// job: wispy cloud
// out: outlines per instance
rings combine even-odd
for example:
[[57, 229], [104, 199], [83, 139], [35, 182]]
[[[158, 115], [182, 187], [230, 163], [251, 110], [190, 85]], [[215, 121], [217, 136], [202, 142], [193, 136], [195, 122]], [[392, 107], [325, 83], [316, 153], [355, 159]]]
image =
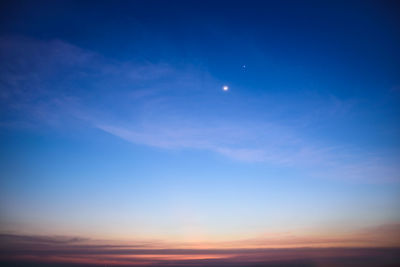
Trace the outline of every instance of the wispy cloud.
[[[283, 96], [265, 95], [260, 98], [237, 94], [223, 95], [220, 90], [221, 82], [210, 74], [202, 66], [144, 62], [121, 62], [110, 59], [59, 40], [43, 41], [24, 38], [2, 37], [0, 41], [0, 56], [2, 71], [0, 75], [1, 89], [0, 99], [3, 113], [2, 126], [43, 124], [60, 127], [74, 127], [81, 122], [132, 143], [169, 149], [186, 149], [209, 150], [237, 161], [269, 164], [307, 169], [313, 168], [312, 173], [319, 177], [318, 169], [330, 176], [346, 177], [351, 180], [390, 181], [399, 180], [397, 167], [366, 153], [350, 147], [327, 144], [308, 137], [304, 132], [320, 120], [343, 116], [351, 110], [351, 104], [331, 95], [326, 96], [311, 94], [304, 99], [307, 107], [298, 106], [294, 96], [285, 101], [274, 101]], [[256, 113], [265, 105], [269, 106], [267, 113]]]

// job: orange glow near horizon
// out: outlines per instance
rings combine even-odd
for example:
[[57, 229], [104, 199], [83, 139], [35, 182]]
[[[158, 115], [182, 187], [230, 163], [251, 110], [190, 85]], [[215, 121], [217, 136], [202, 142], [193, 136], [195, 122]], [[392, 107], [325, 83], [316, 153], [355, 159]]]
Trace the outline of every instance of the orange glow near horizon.
[[[304, 256], [311, 257], [324, 258], [339, 255], [349, 256], [369, 253], [389, 248], [400, 248], [400, 225], [387, 225], [378, 227], [345, 233], [338, 233], [334, 236], [320, 233], [309, 234], [279, 233], [269, 233], [257, 238], [232, 241], [208, 242], [177, 242], [143, 241], [139, 242], [94, 240], [81, 238], [77, 238], [42, 236], [30, 236], [3, 234], [3, 242], [0, 248], [5, 251], [10, 250], [10, 255], [3, 253], [3, 259], [39, 262], [48, 262], [119, 265], [148, 265], [171, 262], [200, 261], [243, 261], [294, 260]], [[12, 251], [22, 251], [16, 253]]]

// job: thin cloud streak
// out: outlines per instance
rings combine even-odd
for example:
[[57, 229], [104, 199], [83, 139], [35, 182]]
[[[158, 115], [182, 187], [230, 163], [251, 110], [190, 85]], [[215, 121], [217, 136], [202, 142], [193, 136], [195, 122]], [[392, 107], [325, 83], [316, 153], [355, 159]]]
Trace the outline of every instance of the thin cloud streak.
[[[376, 257], [381, 263], [388, 260], [394, 263], [399, 261], [398, 253], [400, 249], [398, 240], [394, 243], [389, 242], [381, 243], [383, 239], [398, 237], [399, 233], [399, 225], [385, 225], [367, 229], [349, 236], [330, 238], [297, 238], [293, 236], [281, 236], [274, 241], [287, 244], [282, 247], [269, 248], [262, 245], [274, 243], [273, 239], [260, 239], [236, 241], [229, 244], [225, 243], [203, 244], [203, 248], [192, 248], [193, 244], [169, 244], [162, 242], [145, 243], [131, 245], [114, 242], [97, 241], [84, 238], [68, 237], [35, 236], [12, 234], [0, 234], [0, 262], [58, 263], [103, 264], [118, 265], [141, 264], [150, 266], [157, 265], [195, 265], [212, 266], [220, 264], [240, 264], [247, 265], [251, 263], [290, 263], [306, 260], [315, 263], [335, 259], [349, 259], [359, 258], [365, 260]], [[256, 247], [246, 247], [246, 243], [251, 244]], [[295, 247], [288, 247], [289, 243]]]
[[[268, 100], [271, 112], [266, 119], [258, 115], [246, 114], [246, 108], [238, 95], [231, 97], [229, 101], [234, 101], [245, 112], [231, 111], [238, 117], [226, 117], [223, 103], [227, 97], [219, 94], [220, 82], [199, 66], [185, 66], [177, 67], [164, 63], [144, 63], [118, 62], [104, 58], [97, 54], [58, 40], [46, 42], [24, 38], [2, 37], [0, 41], [0, 57], [5, 68], [0, 77], [2, 90], [1, 101], [4, 111], [12, 117], [13, 121], [5, 121], [0, 125], [34, 125], [39, 122], [55, 127], [80, 127], [76, 124], [85, 124], [96, 128], [132, 143], [168, 149], [186, 149], [207, 150], [241, 162], [260, 163], [301, 168], [314, 177], [324, 176], [329, 178], [371, 182], [395, 182], [400, 180], [396, 158], [393, 163], [375, 159], [375, 155], [368, 155], [352, 148], [334, 146], [316, 142], [302, 135], [304, 127], [311, 127], [314, 121], [325, 117], [342, 116], [351, 110], [351, 106], [331, 95], [324, 97], [317, 97], [315, 103], [311, 97], [307, 104], [314, 105], [317, 112], [312, 114], [305, 112], [293, 116], [287, 125], [277, 118], [292, 108], [274, 105], [273, 101]], [[210, 105], [221, 110], [221, 114], [210, 114], [205, 107]], [[185, 104], [187, 99], [196, 100], [193, 108]], [[254, 122], [246, 123], [250, 119]]]

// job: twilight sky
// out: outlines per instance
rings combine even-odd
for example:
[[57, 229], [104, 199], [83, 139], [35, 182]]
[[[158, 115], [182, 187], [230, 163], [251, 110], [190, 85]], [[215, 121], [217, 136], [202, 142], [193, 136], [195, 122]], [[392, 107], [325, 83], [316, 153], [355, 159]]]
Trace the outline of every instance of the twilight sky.
[[144, 244], [157, 243], [156, 247], [251, 248], [348, 245], [355, 246], [391, 246], [400, 244], [400, 75], [400, 31], [399, 6], [393, 1], [243, 1], [3, 1], [0, 8], [0, 227], [4, 242], [15, 236], [44, 236], [81, 237], [85, 240], [109, 240]]

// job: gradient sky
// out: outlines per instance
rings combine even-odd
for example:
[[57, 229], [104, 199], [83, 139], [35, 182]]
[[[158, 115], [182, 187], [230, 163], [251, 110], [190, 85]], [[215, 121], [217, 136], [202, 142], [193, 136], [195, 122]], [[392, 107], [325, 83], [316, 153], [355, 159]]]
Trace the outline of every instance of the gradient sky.
[[[95, 1], [3, 1], [0, 8], [0, 229], [2, 233], [81, 237], [106, 240], [156, 240], [173, 244], [205, 244], [238, 240], [252, 240], [235, 245], [257, 247], [306, 245], [325, 237], [326, 244], [343, 244], [350, 239], [357, 245], [389, 245], [400, 241], [399, 230], [370, 239], [356, 238], [370, 229], [396, 228], [400, 221], [400, 75], [400, 32], [399, 5], [394, 1], [241, 1]], [[221, 90], [224, 85], [230, 86], [228, 91]]]

